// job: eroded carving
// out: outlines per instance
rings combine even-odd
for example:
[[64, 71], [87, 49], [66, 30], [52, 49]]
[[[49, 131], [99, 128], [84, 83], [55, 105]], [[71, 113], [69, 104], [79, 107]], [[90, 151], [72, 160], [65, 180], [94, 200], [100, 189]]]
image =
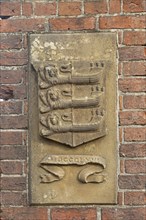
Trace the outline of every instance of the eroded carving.
[[[104, 69], [105, 65], [104, 61], [80, 61], [74, 60], [72, 61], [59, 61], [55, 62], [51, 61], [42, 67], [36, 66], [34, 64], [34, 68], [38, 71], [39, 75], [38, 81], [39, 85], [39, 94], [40, 126], [39, 124], [40, 135], [46, 138], [56, 140], [60, 142], [64, 143], [64, 135], [68, 134], [72, 134], [68, 140], [67, 144], [73, 147], [77, 146], [84, 142], [86, 142], [90, 139], [94, 139], [105, 135], [105, 107], [104, 103], [105, 87], [105, 74], [103, 74]], [[81, 134], [80, 136], [77, 134]]]
[[45, 156], [43, 160], [42, 159], [41, 164], [50, 164], [67, 165], [71, 165], [69, 164], [74, 165], [85, 165], [90, 163], [91, 164], [99, 164], [105, 168], [106, 166], [106, 162], [104, 158], [99, 156], [87, 155], [49, 155]]
[[[100, 79], [100, 74], [99, 76], [100, 71], [104, 68], [104, 63], [103, 61], [99, 62], [94, 61], [96, 62], [77, 61], [64, 63], [64, 61], [61, 62], [63, 63], [58, 63], [58, 66], [54, 64], [50, 63], [50, 64], [43, 68], [40, 68], [38, 69], [40, 77], [42, 80], [39, 85], [40, 85], [40, 88], [45, 89], [43, 88], [48, 88], [57, 84], [94, 84], [99, 83]], [[89, 75], [85, 74], [85, 72], [89, 72]], [[76, 68], [77, 72], [72, 71]], [[98, 75], [97, 73], [98, 70]]]
[[83, 171], [82, 169], [78, 175], [78, 180], [79, 178], [80, 182], [85, 183], [101, 183], [106, 180], [105, 177], [106, 176], [101, 174], [100, 176], [99, 173], [101, 173], [103, 170], [103, 166], [99, 165], [101, 166], [90, 166], [86, 168], [83, 169]]
[[[102, 98], [99, 94], [99, 96], [92, 95], [92, 97], [83, 97], [82, 99], [78, 99], [72, 98], [72, 94], [71, 91], [67, 90], [63, 89], [65, 90], [60, 91], [55, 88], [51, 88], [45, 92], [44, 91], [40, 93], [40, 98], [43, 103], [45, 106], [42, 107], [41, 105], [40, 110], [43, 113], [48, 112], [55, 109], [59, 109], [74, 108], [90, 108], [96, 106], [98, 106], [101, 98]], [[66, 101], [66, 97], [68, 97], [68, 98]]]
[[[90, 122], [90, 124], [86, 123], [82, 124], [73, 124], [71, 120], [71, 116], [69, 119], [69, 116], [66, 114], [60, 116], [59, 114], [51, 113], [50, 113], [47, 118], [43, 117], [41, 118], [41, 122], [45, 127], [40, 131], [43, 136], [48, 136], [53, 134], [54, 133], [74, 132], [78, 132], [93, 131], [97, 131], [99, 128], [99, 122], [95, 123], [93, 119], [93, 122]], [[63, 124], [63, 121], [67, 121], [68, 123], [67, 125]]]
[[50, 167], [46, 165], [41, 165], [42, 168], [47, 171], [47, 174], [44, 174], [40, 176], [42, 184], [43, 183], [48, 183], [61, 180], [64, 176], [65, 174], [64, 170], [61, 168], [57, 166], [53, 165]]
[[[105, 168], [106, 166], [105, 159], [99, 156], [85, 155], [48, 155], [41, 161], [40, 165], [43, 169], [47, 171], [49, 173], [40, 176], [41, 178], [41, 182], [44, 183], [50, 183], [52, 182], [61, 180], [64, 177], [65, 173], [63, 169], [56, 165], [72, 165], [85, 166], [79, 173], [78, 176], [78, 180], [83, 183], [103, 183], [101, 182], [105, 181], [105, 174], [101, 174]], [[88, 168], [84, 165], [86, 165], [89, 164]], [[100, 172], [100, 176], [99, 174]]]

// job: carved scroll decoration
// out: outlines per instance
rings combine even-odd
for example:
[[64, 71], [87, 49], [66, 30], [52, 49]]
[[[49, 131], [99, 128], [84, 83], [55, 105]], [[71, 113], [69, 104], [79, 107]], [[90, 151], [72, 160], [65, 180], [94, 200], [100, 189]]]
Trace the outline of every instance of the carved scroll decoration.
[[46, 165], [42, 164], [44, 165], [40, 165], [43, 169], [47, 171], [47, 174], [44, 174], [40, 176], [41, 178], [41, 182], [44, 183], [48, 183], [61, 180], [64, 176], [65, 174], [64, 170], [61, 168], [57, 166], [53, 165], [50, 167]]
[[44, 183], [49, 183], [63, 179], [63, 178], [65, 174], [64, 169], [59, 166], [56, 165], [74, 165], [83, 166], [83, 167], [88, 164], [89, 164], [89, 166], [82, 169], [79, 173], [77, 179], [82, 183], [101, 183], [106, 180], [104, 173], [103, 175], [102, 173], [106, 166], [105, 159], [99, 156], [85, 155], [47, 155], [41, 162], [40, 164], [41, 168], [42, 168], [47, 171], [47, 174], [45, 174], [41, 175], [41, 182]]

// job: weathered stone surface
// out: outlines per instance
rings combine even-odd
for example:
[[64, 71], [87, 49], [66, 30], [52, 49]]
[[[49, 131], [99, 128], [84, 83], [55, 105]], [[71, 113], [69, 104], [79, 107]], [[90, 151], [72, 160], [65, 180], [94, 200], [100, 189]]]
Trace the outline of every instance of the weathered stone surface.
[[67, 61], [63, 60], [56, 61], [45, 62], [45, 64], [41, 68], [38, 62], [33, 62], [33, 66], [38, 74], [39, 102], [39, 115], [40, 119], [39, 124], [39, 129], [40, 135], [46, 138], [70, 145], [71, 147], [75, 147], [81, 144], [97, 138], [101, 137], [105, 135], [105, 107], [104, 103], [105, 97], [105, 69], [106, 61], [85, 61], [71, 60]]
[[116, 180], [115, 176], [116, 172], [116, 38], [114, 34], [80, 34], [56, 34], [30, 35], [30, 42], [31, 47], [30, 52], [30, 125], [31, 164], [31, 203], [38, 203], [53, 204], [60, 203], [76, 204], [83, 203], [116, 203]]

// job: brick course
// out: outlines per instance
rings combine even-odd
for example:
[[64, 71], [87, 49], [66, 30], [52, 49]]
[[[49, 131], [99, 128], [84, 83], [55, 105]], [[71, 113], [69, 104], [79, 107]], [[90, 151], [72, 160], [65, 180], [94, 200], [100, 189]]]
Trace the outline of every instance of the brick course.
[[10, 132], [12, 131], [8, 131], [4, 130], [6, 131], [1, 131], [1, 136], [0, 145], [17, 145], [22, 144], [22, 133], [20, 132], [14, 131]]
[[61, 16], [68, 16], [66, 15], [70, 16], [74, 16], [82, 14], [81, 13], [81, 3], [79, 2], [59, 2], [58, 7], [58, 14]]
[[120, 147], [120, 156], [123, 157], [136, 158], [140, 157], [144, 157], [146, 154], [146, 146], [145, 142], [144, 144], [134, 143], [130, 143], [132, 144], [122, 144]]
[[138, 175], [123, 175], [119, 176], [119, 185], [120, 189], [128, 189], [132, 190], [133, 189], [138, 190], [142, 189], [140, 190], [144, 190], [145, 186], [145, 177], [144, 175], [140, 175], [136, 174]]
[[56, 4], [54, 3], [36, 3], [35, 6], [34, 10], [34, 14], [38, 16], [42, 16], [55, 15], [56, 11]]
[[121, 0], [110, 0], [109, 3], [109, 13], [111, 14], [116, 13], [120, 13], [121, 11]]
[[9, 2], [5, 1], [7, 2], [1, 2], [1, 8], [0, 15], [3, 16], [20, 16], [21, 14], [21, 4], [18, 2]]
[[140, 61], [132, 61], [134, 62], [129, 62], [123, 63], [123, 75], [126, 76], [146, 76], [146, 63], [145, 61], [141, 62], [142, 61], [138, 62]]
[[144, 12], [145, 10], [145, 0], [123, 0], [123, 8], [124, 12]]
[[120, 220], [124, 219], [129, 220], [135, 219], [136, 220], [144, 220], [145, 210], [144, 208], [133, 208], [129, 207], [131, 208], [109, 208], [103, 209], [102, 213], [103, 219], [101, 220]]
[[145, 31], [125, 31], [123, 37], [123, 43], [126, 45], [145, 45], [146, 43]]
[[22, 112], [22, 101], [16, 101], [18, 102], [14, 101], [1, 101], [0, 104], [0, 108], [1, 106], [0, 110], [0, 114], [21, 114]]
[[2, 20], [0, 22], [0, 32], [3, 33], [3, 32], [7, 33], [24, 32], [30, 32], [39, 31], [43, 31], [45, 30], [45, 26], [44, 24], [45, 20], [43, 18], [39, 18], [33, 19], [35, 18], [29, 19], [30, 18], [26, 19], [22, 19], [24, 18], [20, 19]]
[[33, 13], [33, 8], [32, 3], [27, 2], [29, 3], [26, 2], [24, 3], [22, 3], [22, 15], [27, 16], [27, 17], [32, 15]]
[[[68, 1], [64, 0], [60, 1], [49, 1], [43, 0], [39, 1], [15, 0], [9, 1], [7, 0], [0, 3], [1, 7], [0, 34], [1, 43], [0, 47], [1, 53], [1, 59], [0, 63], [2, 67], [0, 74], [0, 80], [1, 84], [0, 93], [0, 114], [1, 112], [0, 125], [1, 129], [0, 138], [1, 179], [1, 219], [6, 220], [65, 220], [145, 220], [145, 211], [144, 207], [145, 201], [145, 182], [146, 128], [146, 117], [145, 113], [146, 105], [146, 83], [145, 79], [146, 73], [146, 46], [145, 29], [146, 25], [145, 20], [145, 0], [106, 0], [88, 1], [82, 0]], [[118, 174], [118, 203], [111, 205], [105, 204], [99, 207], [98, 205], [90, 206], [79, 206], [71, 207], [62, 205], [62, 207], [55, 206], [55, 207], [50, 206], [36, 207], [30, 206], [29, 196], [28, 179], [29, 166], [28, 123], [28, 62], [29, 57], [28, 50], [29, 49], [28, 34], [33, 33], [59, 33], [63, 31], [68, 33], [76, 32], [113, 32], [117, 34], [117, 63], [118, 67], [117, 74], [118, 91], [119, 97], [117, 97], [118, 106], [119, 128], [119, 136], [117, 142], [117, 149], [119, 149], [118, 161], [120, 165], [120, 170]]]
[[89, 220], [95, 220], [97, 215], [96, 210], [95, 208], [81, 208], [77, 209], [73, 208], [75, 209], [52, 209], [51, 214], [51, 218], [55, 220], [55, 219], [58, 220], [68, 220], [77, 219], [82, 220], [80, 219]]
[[1, 70], [1, 77], [0, 75], [1, 83], [4, 84], [20, 84], [24, 82], [25, 82], [26, 78], [25, 80], [25, 69], [21, 68], [13, 70]]
[[58, 31], [56, 30], [60, 31], [75, 30], [94, 30], [95, 28], [95, 18], [93, 17], [88, 18], [84, 17], [79, 17], [81, 18], [57, 18], [51, 19], [49, 20], [50, 28], [53, 31]]
[[18, 34], [19, 35], [15, 35], [9, 34], [10, 35], [2, 34], [0, 36], [1, 41], [0, 48], [0, 49], [4, 50], [5, 49], [18, 49], [22, 48], [22, 35]]
[[22, 220], [26, 219], [29, 220], [48, 220], [48, 212], [47, 208], [43, 208], [29, 207], [30, 208], [26, 207], [22, 208], [21, 207], [19, 208], [6, 208], [3, 210], [2, 217], [5, 218], [5, 217], [9, 218], [9, 219], [13, 217], [13, 219]]
[[120, 112], [119, 118], [120, 122], [120, 125], [145, 125], [146, 123], [146, 112], [142, 111], [137, 112], [139, 111], [134, 112], [136, 111], [123, 111], [125, 112]]
[[0, 164], [1, 168], [1, 173], [4, 174], [8, 174], [6, 175], [11, 174], [17, 174], [22, 175], [23, 171], [23, 162], [19, 161], [7, 161], [3, 160], [3, 162], [2, 160]]
[[131, 16], [125, 15], [118, 15], [114, 16], [108, 16], [100, 17], [99, 24], [101, 29], [130, 29], [135, 28], [139, 29], [144, 28], [146, 27], [145, 20], [145, 16], [143, 15], [135, 15]]
[[124, 202], [126, 206], [127, 205], [131, 206], [138, 205], [145, 205], [145, 201], [146, 197], [145, 192], [125, 192]]
[[103, 13], [107, 13], [107, 2], [104, 0], [102, 1], [95, 1], [85, 2], [85, 14], [92, 14]]

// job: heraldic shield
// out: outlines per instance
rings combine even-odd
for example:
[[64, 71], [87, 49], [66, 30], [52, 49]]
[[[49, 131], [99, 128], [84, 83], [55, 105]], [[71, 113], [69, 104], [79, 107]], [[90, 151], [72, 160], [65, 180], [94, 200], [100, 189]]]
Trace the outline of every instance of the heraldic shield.
[[38, 73], [38, 87], [39, 119], [39, 132], [42, 137], [66, 144], [72, 147], [75, 147], [82, 144], [87, 142], [101, 137], [105, 135], [105, 105], [104, 101], [105, 91], [105, 82], [106, 78], [105, 69], [105, 65], [104, 61], [98, 60], [70, 60], [68, 61], [60, 60], [55, 62], [51, 61], [47, 62], [43, 67], [38, 67], [40, 66], [34, 64], [34, 67]]

